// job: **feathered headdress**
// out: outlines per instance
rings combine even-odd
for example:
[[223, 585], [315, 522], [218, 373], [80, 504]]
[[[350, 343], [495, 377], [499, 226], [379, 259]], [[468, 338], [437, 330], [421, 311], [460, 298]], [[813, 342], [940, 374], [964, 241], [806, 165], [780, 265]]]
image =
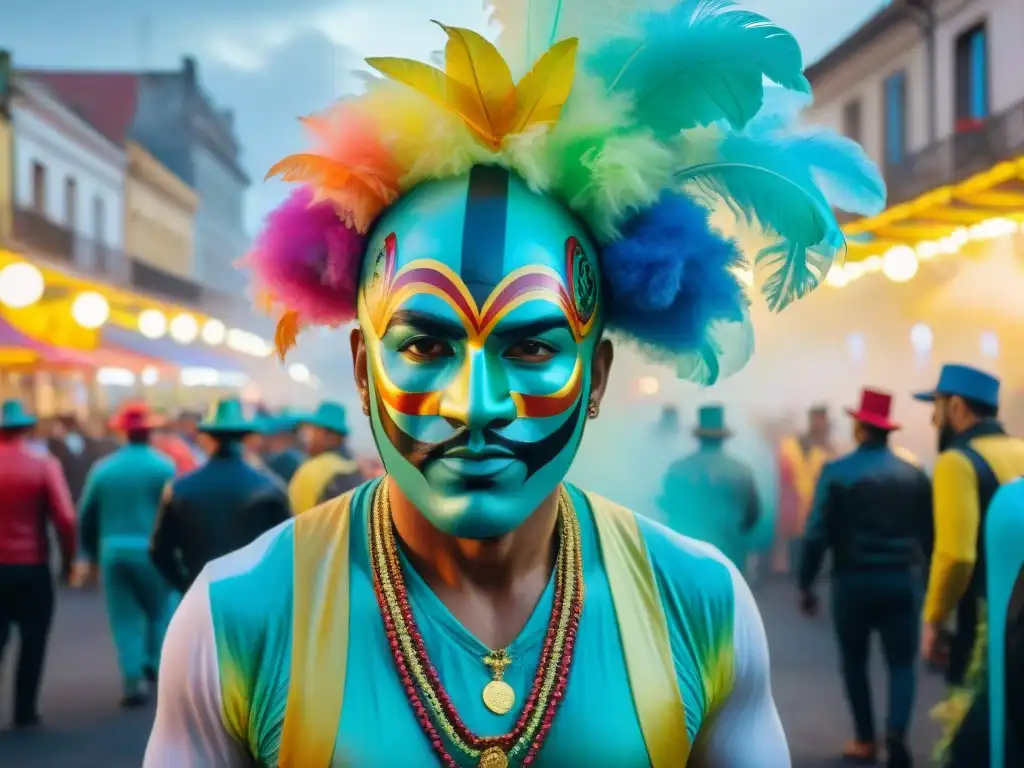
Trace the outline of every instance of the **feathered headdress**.
[[[727, 0], [646, 0], [644, 14], [628, 13], [621, 0], [490, 0], [487, 4], [502, 30], [495, 45], [474, 31], [438, 24], [448, 37], [442, 67], [400, 58], [368, 58], [367, 63], [383, 77], [367, 77], [365, 93], [344, 99], [324, 115], [303, 119], [315, 143], [308, 153], [287, 156], [267, 174], [302, 186], [271, 215], [249, 258], [260, 294], [281, 312], [276, 341], [282, 358], [304, 325], [337, 325], [355, 318], [358, 275], [370, 228], [389, 204], [421, 182], [461, 175], [477, 164], [499, 164], [518, 174], [536, 191], [560, 200], [587, 223], [599, 242], [607, 296], [607, 327], [634, 339], [655, 356], [674, 363], [681, 376], [705, 384], [740, 367], [753, 351], [745, 290], [735, 271], [748, 263], [734, 237], [744, 229], [762, 236], [752, 262], [769, 307], [777, 312], [819, 285], [846, 246], [832, 206], [868, 216], [884, 209], [885, 183], [857, 144], [828, 132], [796, 125], [799, 109], [811, 100], [799, 46], [790, 33]], [[709, 220], [724, 210], [726, 223]]]

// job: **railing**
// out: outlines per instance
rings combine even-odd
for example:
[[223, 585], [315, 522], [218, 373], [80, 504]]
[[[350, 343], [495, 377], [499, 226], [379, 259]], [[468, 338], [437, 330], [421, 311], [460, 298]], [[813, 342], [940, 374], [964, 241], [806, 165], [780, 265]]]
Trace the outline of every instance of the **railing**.
[[71, 230], [53, 222], [34, 210], [15, 207], [13, 214], [12, 237], [30, 249], [49, 259], [67, 263], [74, 261], [74, 235]]
[[908, 157], [902, 163], [886, 168], [886, 176], [890, 205], [906, 201], [937, 187], [961, 181], [998, 163], [1012, 158], [1024, 152], [1024, 101], [1002, 113], [970, 126]]
[[130, 257], [130, 283], [133, 288], [178, 302], [196, 305], [201, 303], [203, 290], [200, 285], [189, 280], [172, 274], [133, 257]]

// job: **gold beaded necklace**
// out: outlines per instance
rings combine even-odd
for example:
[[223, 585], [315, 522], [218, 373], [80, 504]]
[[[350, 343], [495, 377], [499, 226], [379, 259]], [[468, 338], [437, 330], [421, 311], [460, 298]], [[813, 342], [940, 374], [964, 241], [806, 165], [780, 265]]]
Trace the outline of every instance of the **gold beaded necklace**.
[[[555, 571], [556, 592], [541, 658], [531, 691], [514, 729], [501, 737], [479, 737], [468, 730], [455, 709], [427, 655], [408, 601], [391, 517], [387, 481], [383, 481], [377, 489], [371, 511], [370, 550], [375, 589], [389, 641], [402, 683], [419, 721], [444, 765], [455, 768], [458, 764], [447, 751], [445, 741], [484, 768], [505, 768], [511, 758], [531, 762], [551, 727], [555, 711], [564, 697], [583, 600], [582, 554], [578, 521], [573, 503], [564, 489], [559, 494], [560, 539]], [[511, 659], [506, 650], [490, 652], [484, 659], [494, 678], [483, 689], [484, 704], [493, 712], [510, 710], [515, 702], [515, 692], [502, 676]]]

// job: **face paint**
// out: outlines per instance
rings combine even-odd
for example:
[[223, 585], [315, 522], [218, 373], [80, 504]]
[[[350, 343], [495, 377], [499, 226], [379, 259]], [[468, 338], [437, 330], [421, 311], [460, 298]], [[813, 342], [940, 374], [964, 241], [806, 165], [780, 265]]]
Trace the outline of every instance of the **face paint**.
[[370, 244], [360, 289], [359, 318], [366, 344], [370, 383], [372, 427], [386, 470], [413, 504], [440, 530], [466, 539], [501, 536], [519, 526], [564, 479], [581, 440], [590, 388], [591, 364], [600, 329], [599, 278], [595, 250], [580, 224], [555, 202], [532, 193], [520, 179], [496, 167], [477, 167], [466, 177], [421, 185], [401, 200], [380, 221]]

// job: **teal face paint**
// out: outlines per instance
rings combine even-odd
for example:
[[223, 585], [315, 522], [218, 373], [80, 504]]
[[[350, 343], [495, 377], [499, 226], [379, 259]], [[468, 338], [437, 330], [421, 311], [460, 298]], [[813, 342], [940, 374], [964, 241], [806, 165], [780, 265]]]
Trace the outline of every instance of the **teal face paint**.
[[595, 249], [580, 222], [554, 201], [532, 193], [520, 179], [497, 167], [476, 167], [467, 177], [425, 184], [409, 193], [384, 215], [371, 239], [360, 288], [359, 318], [366, 342], [370, 380], [372, 428], [386, 469], [407, 497], [439, 530], [462, 538], [491, 538], [517, 528], [562, 481], [575, 455], [585, 423], [593, 355], [600, 332], [600, 283]]

